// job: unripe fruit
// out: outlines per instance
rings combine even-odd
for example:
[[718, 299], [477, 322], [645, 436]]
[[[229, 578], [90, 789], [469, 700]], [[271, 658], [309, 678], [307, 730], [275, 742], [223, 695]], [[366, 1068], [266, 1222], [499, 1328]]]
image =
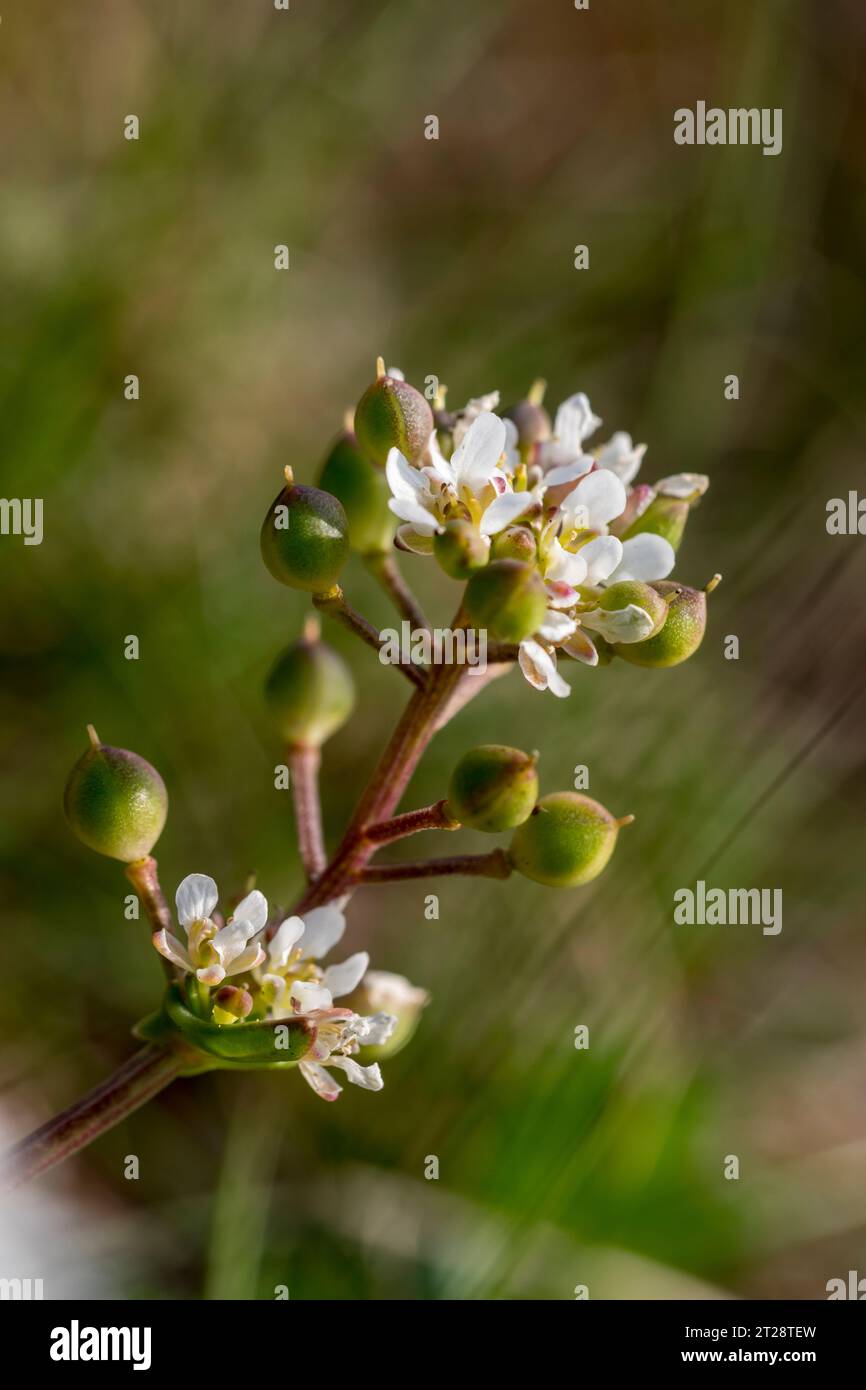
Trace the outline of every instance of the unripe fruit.
[[467, 585], [465, 601], [468, 614], [477, 627], [486, 628], [498, 639], [507, 642], [519, 642], [536, 631], [542, 623], [547, 609], [547, 597], [543, 583], [536, 570], [527, 564], [507, 559], [494, 561], [474, 575]]
[[337, 498], [345, 510], [349, 529], [349, 541], [352, 549], [363, 555], [377, 554], [391, 549], [397, 521], [387, 504], [391, 494], [386, 478], [361, 453], [354, 434], [346, 430], [336, 440], [322, 468], [318, 481], [320, 487]]
[[435, 535], [433, 542], [433, 554], [443, 570], [451, 577], [460, 580], [467, 579], [477, 570], [486, 565], [490, 554], [489, 544], [468, 520], [456, 519], [446, 523], [444, 529]]
[[512, 420], [517, 428], [519, 446], [524, 452], [539, 443], [549, 440], [551, 433], [551, 420], [542, 403], [547, 383], [540, 380], [534, 383], [526, 398], [504, 412], [505, 418]]
[[270, 573], [282, 583], [294, 588], [316, 593], [325, 592], [333, 587], [349, 554], [348, 523], [343, 506], [336, 497], [317, 488], [297, 485], [290, 480], [270, 507], [262, 527], [260, 540], [263, 559]]
[[707, 612], [707, 595], [718, 583], [718, 577], [704, 591], [683, 586], [671, 581], [661, 581], [651, 586], [667, 601], [668, 615], [663, 627], [657, 634], [641, 642], [632, 644], [616, 644], [615, 649], [617, 655], [632, 663], [642, 667], [664, 669], [678, 665], [693, 655], [700, 645], [705, 632]]
[[69, 825], [80, 840], [98, 853], [129, 863], [147, 857], [161, 834], [167, 816], [168, 798], [162, 778], [152, 765], [134, 752], [101, 744], [92, 726], [87, 726], [92, 745], [73, 767], [64, 790], [64, 811]]
[[689, 503], [681, 499], [659, 495], [653, 499], [642, 513], [623, 534], [623, 538], [627, 539], [643, 533], [657, 534], [669, 542], [673, 549], [677, 550], [682, 540], [690, 509]]
[[668, 606], [665, 600], [652, 585], [636, 580], [623, 580], [612, 585], [604, 591], [598, 602], [598, 607], [607, 611], [616, 611], [634, 605], [645, 611], [653, 621], [653, 630], [645, 640], [654, 635], [664, 626], [668, 616]]
[[318, 639], [318, 625], [313, 618], [306, 627], [304, 636], [279, 654], [265, 682], [265, 696], [282, 738], [288, 745], [318, 747], [347, 721], [355, 704], [355, 688], [350, 669], [336, 651]]
[[567, 791], [550, 794], [542, 798], [529, 817], [514, 833], [508, 855], [514, 868], [524, 876], [547, 886], [572, 887], [587, 883], [601, 873], [612, 855], [620, 826], [630, 823], [631, 817], [616, 819], [598, 802], [582, 794]]
[[409, 383], [386, 375], [381, 357], [377, 363], [377, 378], [363, 394], [355, 410], [354, 427], [358, 445], [370, 462], [381, 468], [385, 466], [390, 448], [395, 447], [413, 464], [417, 464], [427, 446], [434, 427], [433, 415], [428, 401]]
[[490, 833], [496, 833], [519, 826], [531, 813], [538, 795], [537, 755], [528, 755], [518, 749], [500, 745], [482, 745], [465, 754], [456, 765], [451, 777], [446, 808], [453, 818], [471, 828]]
[[529, 528], [518, 525], [508, 528], [494, 537], [491, 547], [490, 555], [492, 559], [512, 559], [531, 564], [535, 562], [537, 555], [537, 545], [535, 536]]

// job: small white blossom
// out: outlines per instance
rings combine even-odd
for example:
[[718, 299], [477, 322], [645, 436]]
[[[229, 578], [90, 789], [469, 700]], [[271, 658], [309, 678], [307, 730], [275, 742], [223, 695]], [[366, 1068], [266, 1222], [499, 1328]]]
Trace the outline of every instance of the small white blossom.
[[199, 981], [209, 986], [219, 985], [225, 977], [253, 969], [264, 960], [264, 951], [255, 937], [266, 926], [268, 913], [267, 901], [261, 892], [255, 889], [240, 902], [226, 924], [221, 927], [212, 919], [219, 898], [216, 882], [207, 875], [193, 874], [186, 877], [177, 888], [176, 901], [178, 918], [185, 935], [185, 942], [166, 929], [155, 932], [152, 943], [160, 953], [186, 973], [194, 974]]

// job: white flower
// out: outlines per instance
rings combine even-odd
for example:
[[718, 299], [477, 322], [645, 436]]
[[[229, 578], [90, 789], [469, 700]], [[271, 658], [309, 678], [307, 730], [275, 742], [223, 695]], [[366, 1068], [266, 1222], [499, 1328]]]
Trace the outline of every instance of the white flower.
[[[481, 411], [464, 434], [449, 460], [441, 453], [434, 431], [429, 444], [430, 464], [415, 469], [396, 448], [390, 450], [386, 464], [386, 476], [392, 492], [388, 507], [405, 524], [398, 529], [398, 537], [407, 548], [429, 554], [433, 535], [442, 530], [446, 521], [458, 517], [466, 517], [475, 524], [483, 537], [488, 538], [510, 525], [536, 503], [535, 495], [528, 491], [514, 492], [509, 473], [500, 464], [510, 443], [505, 421], [488, 411]], [[513, 455], [513, 434], [510, 447]]]
[[709, 478], [705, 475], [686, 472], [670, 476], [657, 482], [654, 486], [656, 494], [668, 496], [684, 500], [692, 500], [704, 494], [709, 486]]
[[300, 1071], [316, 1093], [326, 1100], [335, 1100], [341, 1089], [324, 1067], [342, 1068], [350, 1082], [368, 1089], [380, 1090], [383, 1083], [377, 1063], [363, 1068], [351, 1058], [361, 1045], [385, 1042], [397, 1024], [396, 1016], [383, 1012], [366, 1018], [334, 1006], [334, 999], [352, 993], [365, 977], [370, 959], [366, 952], [359, 952], [336, 964], [321, 968], [318, 963], [339, 942], [345, 930], [344, 913], [332, 905], [311, 909], [303, 918], [294, 915], [281, 923], [268, 945], [266, 963], [260, 975], [262, 993], [276, 1013], [287, 1009], [314, 1017], [317, 1037], [309, 1053], [299, 1064]]
[[193, 874], [186, 877], [177, 888], [176, 901], [178, 918], [185, 934], [185, 942], [164, 928], [153, 935], [153, 944], [160, 953], [174, 964], [208, 986], [219, 985], [225, 977], [253, 969], [264, 960], [264, 952], [259, 942], [253, 939], [267, 925], [268, 903], [260, 891], [254, 890], [239, 903], [225, 926], [220, 927], [211, 919], [219, 899], [216, 882], [207, 875]]
[[602, 446], [597, 456], [599, 468], [611, 470], [627, 486], [632, 482], [639, 470], [647, 448], [646, 444], [633, 445], [631, 434], [623, 431], [617, 431], [606, 444]]
[[627, 496], [624, 484], [610, 469], [596, 469], [581, 477], [575, 486], [560, 503], [558, 511], [564, 533], [589, 529], [601, 535], [606, 534], [609, 522], [619, 516], [626, 506]]
[[588, 459], [587, 467], [591, 467], [593, 460], [583, 453], [582, 444], [601, 424], [602, 420], [593, 413], [586, 393], [579, 392], [570, 397], [558, 407], [553, 427], [552, 438], [541, 445], [540, 458], [542, 466], [547, 470], [570, 464], [584, 458]]

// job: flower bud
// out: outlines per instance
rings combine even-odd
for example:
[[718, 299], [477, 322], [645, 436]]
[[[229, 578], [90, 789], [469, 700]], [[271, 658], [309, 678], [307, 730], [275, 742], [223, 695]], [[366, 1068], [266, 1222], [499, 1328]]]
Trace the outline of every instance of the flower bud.
[[537, 545], [535, 536], [528, 527], [517, 525], [508, 528], [494, 537], [490, 553], [491, 559], [515, 559], [533, 565], [537, 557]]
[[488, 543], [468, 520], [456, 519], [446, 523], [443, 529], [435, 535], [433, 542], [433, 554], [443, 570], [452, 578], [460, 580], [468, 579], [474, 572], [487, 564], [490, 552]]
[[386, 375], [383, 361], [380, 357], [377, 362], [377, 378], [362, 396], [355, 411], [354, 426], [358, 445], [369, 461], [384, 469], [390, 449], [396, 446], [411, 464], [417, 464], [427, 446], [434, 427], [433, 415], [428, 401], [413, 387], [405, 381]]
[[535, 805], [538, 792], [537, 754], [529, 755], [515, 748], [499, 745], [484, 745], [471, 750], [460, 759], [452, 773], [446, 809], [453, 818], [470, 828], [491, 833], [512, 829], [526, 820]]
[[80, 840], [98, 853], [129, 863], [147, 857], [161, 834], [167, 816], [168, 798], [162, 778], [152, 765], [134, 752], [101, 744], [93, 727], [88, 725], [91, 746], [73, 767], [64, 790], [64, 811], [69, 825]]
[[363, 555], [380, 553], [391, 549], [397, 520], [388, 507], [390, 491], [386, 478], [363, 455], [351, 430], [345, 430], [336, 440], [323, 465], [318, 481], [321, 488], [335, 496], [341, 503], [347, 516], [350, 544], [353, 550]]
[[549, 886], [572, 887], [588, 883], [602, 872], [612, 855], [620, 827], [631, 822], [632, 817], [617, 819], [598, 802], [582, 794], [566, 791], [547, 795], [541, 799], [527, 820], [515, 831], [508, 855], [514, 868], [525, 877]]
[[665, 600], [653, 586], [645, 582], [634, 580], [623, 580], [613, 584], [603, 592], [598, 602], [598, 608], [606, 612], [617, 612], [633, 605], [645, 611], [654, 624], [648, 637], [654, 636], [664, 625], [668, 616], [668, 606]]
[[505, 411], [504, 416], [515, 424], [518, 434], [518, 444], [524, 454], [531, 450], [535, 445], [549, 440], [551, 435], [551, 420], [542, 403], [546, 389], [546, 382], [539, 380], [532, 385], [527, 397]]
[[474, 574], [467, 585], [465, 600], [467, 611], [476, 626], [488, 629], [497, 639], [507, 642], [519, 642], [533, 633], [542, 625], [547, 608], [547, 598], [543, 583], [536, 570], [529, 565], [515, 560], [495, 560]]
[[678, 498], [657, 495], [622, 535], [625, 540], [642, 533], [650, 533], [659, 535], [669, 542], [673, 549], [677, 550], [682, 540], [690, 508], [688, 502]]
[[316, 593], [325, 592], [333, 587], [347, 559], [349, 550], [347, 517], [342, 505], [336, 497], [317, 488], [294, 484], [287, 469], [287, 485], [271, 505], [262, 527], [260, 540], [263, 559], [270, 573], [279, 581], [293, 588]]
[[216, 1023], [227, 1024], [247, 1017], [253, 1009], [253, 1000], [249, 991], [241, 987], [228, 985], [217, 990], [213, 996], [213, 1018]]
[[705, 590], [698, 590], [669, 581], [660, 581], [652, 586], [668, 604], [668, 616], [661, 630], [647, 640], [633, 644], [616, 644], [615, 649], [617, 655], [634, 664], [644, 667], [661, 669], [676, 666], [691, 657], [701, 644], [705, 632], [707, 612], [707, 596], [716, 586], [720, 577], [716, 576]]
[[349, 719], [355, 702], [355, 688], [350, 669], [338, 653], [318, 638], [318, 622], [313, 618], [308, 621], [302, 637], [283, 651], [274, 663], [265, 682], [265, 697], [283, 740], [290, 745], [318, 747]]
[[383, 1013], [397, 1018], [397, 1025], [384, 1043], [373, 1045], [368, 1044], [361, 1047], [358, 1060], [364, 1065], [383, 1060], [401, 1050], [411, 1038], [430, 997], [427, 991], [412, 985], [404, 976], [383, 971], [368, 970], [359, 986], [349, 997], [340, 1001], [359, 1015], [368, 1016]]

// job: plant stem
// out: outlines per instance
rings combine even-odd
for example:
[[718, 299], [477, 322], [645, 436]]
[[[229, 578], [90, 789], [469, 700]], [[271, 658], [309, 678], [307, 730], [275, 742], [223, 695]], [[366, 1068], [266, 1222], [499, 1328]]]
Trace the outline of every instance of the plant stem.
[[[346, 601], [341, 588], [336, 584], [333, 589], [325, 593], [313, 595], [313, 602], [317, 608], [342, 624], [378, 653], [384, 644], [384, 640], [378, 630], [371, 624]], [[389, 663], [415, 685], [423, 689], [427, 682], [426, 672], [411, 662], [395, 661]]]
[[385, 883], [436, 876], [455, 875], [479, 876], [504, 879], [511, 875], [511, 865], [504, 850], [498, 848], [486, 854], [476, 855], [461, 855], [393, 865], [369, 865], [359, 872], [359, 881], [363, 884]]
[[[125, 872], [141, 901], [153, 933], [163, 930], [171, 932], [173, 928], [171, 913], [160, 885], [157, 870], [157, 862], [151, 855], [143, 859], [132, 862], [125, 866]], [[160, 954], [159, 958], [168, 981], [172, 983], [177, 977], [177, 973], [171, 962]]]
[[368, 827], [364, 833], [364, 838], [369, 842], [379, 847], [422, 831], [431, 829], [454, 830], [460, 828], [460, 822], [453, 818], [447, 809], [447, 801], [441, 800], [429, 806], [405, 813]]
[[183, 1066], [183, 1057], [179, 1052], [148, 1045], [137, 1052], [102, 1083], [74, 1104], [37, 1129], [7, 1152], [0, 1167], [0, 1178], [4, 1187], [13, 1187], [25, 1182], [54, 1166], [84, 1147], [154, 1096], [178, 1076]]
[[327, 857], [323, 837], [318, 779], [320, 760], [320, 751], [318, 747], [297, 744], [289, 747], [287, 755], [288, 760], [299, 847], [303, 864], [309, 881], [316, 879], [323, 871], [327, 862]]
[[430, 624], [423, 610], [406, 582], [393, 554], [389, 552], [368, 555], [365, 559], [366, 566], [390, 598], [400, 615], [409, 622], [413, 630], [422, 631], [430, 631]]

